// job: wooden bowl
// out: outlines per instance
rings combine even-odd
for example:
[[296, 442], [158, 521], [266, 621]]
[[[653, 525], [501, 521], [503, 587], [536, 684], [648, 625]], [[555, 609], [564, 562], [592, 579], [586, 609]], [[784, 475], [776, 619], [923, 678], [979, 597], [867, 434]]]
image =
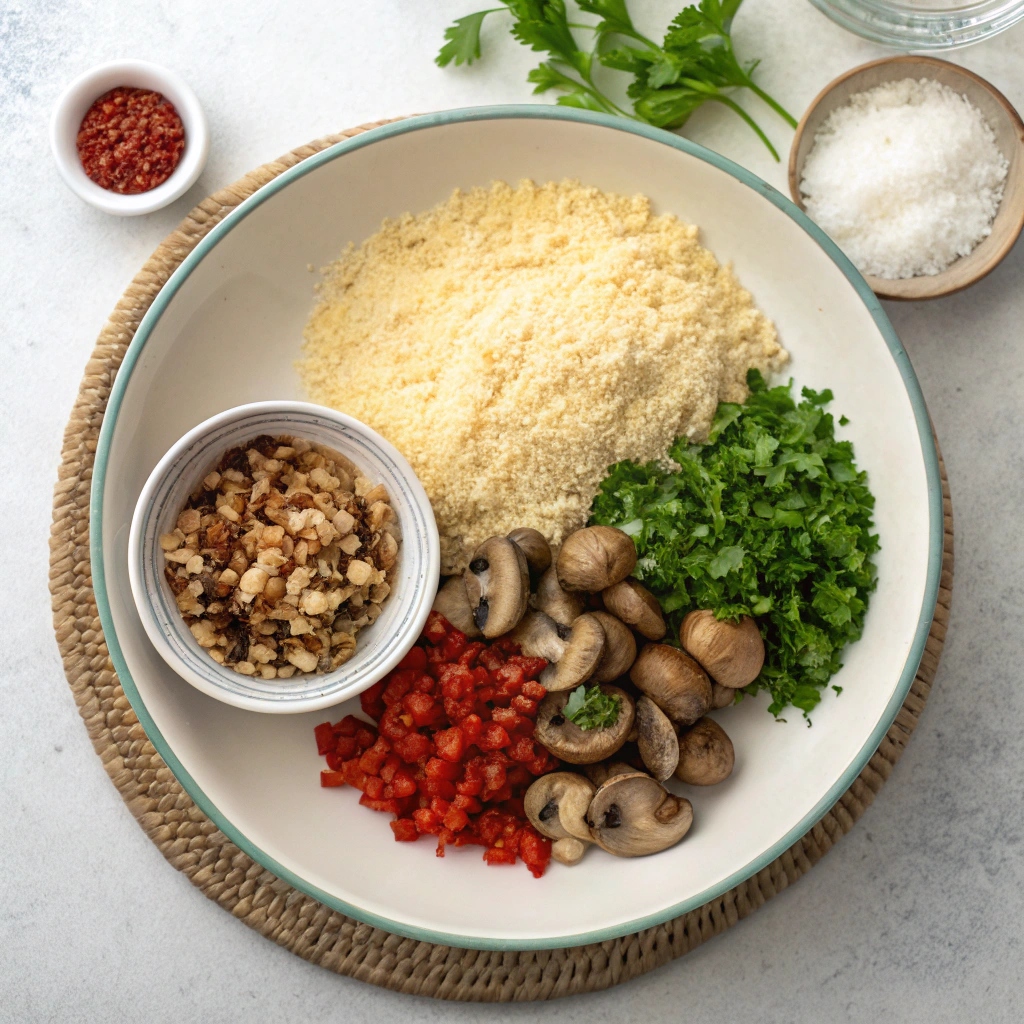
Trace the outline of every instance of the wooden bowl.
[[975, 74], [949, 62], [926, 56], [906, 55], [874, 61], [850, 70], [827, 85], [810, 104], [796, 130], [789, 156], [789, 187], [794, 203], [805, 209], [799, 186], [806, 157], [825, 119], [853, 95], [887, 82], [909, 78], [931, 78], [964, 95], [980, 110], [994, 132], [997, 144], [1009, 163], [1003, 198], [993, 223], [991, 232], [969, 255], [960, 258], [939, 274], [893, 280], [864, 275], [868, 284], [880, 298], [914, 300], [941, 297], [970, 286], [993, 270], [1013, 246], [1024, 225], [1024, 123], [1010, 102], [989, 83]]

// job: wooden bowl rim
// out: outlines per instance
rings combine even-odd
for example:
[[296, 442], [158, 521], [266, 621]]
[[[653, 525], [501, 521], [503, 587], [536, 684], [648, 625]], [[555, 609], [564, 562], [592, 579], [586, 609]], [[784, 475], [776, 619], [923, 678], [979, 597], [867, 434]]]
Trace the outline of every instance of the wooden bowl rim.
[[[874, 68], [885, 65], [900, 65], [948, 69], [986, 90], [1007, 115], [1015, 131], [1018, 159], [1024, 160], [1024, 121], [1009, 100], [992, 84], [974, 72], [948, 61], [929, 56], [908, 54], [874, 60], [849, 69], [831, 81], [818, 93], [807, 107], [796, 128], [790, 150], [788, 165], [788, 181], [791, 198], [801, 211], [806, 212], [800, 193], [797, 154], [808, 122], [823, 100], [838, 87], [852, 78]], [[905, 279], [886, 279], [864, 274], [864, 279], [875, 294], [881, 298], [903, 301], [912, 301], [946, 296], [961, 291], [987, 276], [1000, 263], [1016, 242], [1024, 226], [1024, 195], [1015, 211], [1009, 211], [1015, 222], [1000, 247], [978, 266], [977, 273], [958, 283], [943, 282], [963, 260], [971, 260], [978, 248], [967, 256], [960, 258], [939, 274]], [[909, 282], [923, 282], [915, 294], [903, 294], [893, 290], [894, 286], [905, 285]], [[1004, 210], [1002, 203], [995, 216], [997, 221]], [[1014, 154], [1006, 154], [1011, 163]], [[1003, 203], [1010, 197], [1004, 193]]]

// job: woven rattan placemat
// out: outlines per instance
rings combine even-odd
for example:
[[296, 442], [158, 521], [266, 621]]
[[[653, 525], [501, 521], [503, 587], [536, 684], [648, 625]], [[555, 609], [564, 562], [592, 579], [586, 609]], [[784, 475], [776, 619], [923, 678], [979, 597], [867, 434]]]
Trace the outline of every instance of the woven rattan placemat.
[[525, 1001], [599, 990], [633, 978], [686, 953], [741, 920], [810, 869], [853, 826], [886, 781], [911, 736], [925, 704], [940, 657], [949, 615], [953, 574], [953, 514], [944, 467], [942, 473], [945, 532], [940, 592], [924, 656], [908, 697], [876, 753], [847, 792], [809, 833], [760, 873], [703, 907], [662, 925], [612, 941], [561, 950], [504, 953], [451, 948], [400, 937], [347, 918], [289, 886], [246, 856], [194, 805], [150, 743], [122, 691], [107, 652], [92, 587], [89, 554], [89, 496], [97, 439], [113, 379], [142, 317], [171, 273], [205, 234], [246, 197], [291, 166], [330, 145], [378, 126], [370, 123], [314, 142], [258, 169], [200, 203], [154, 253], [127, 289], [102, 331], [86, 370], [64, 437], [51, 532], [50, 582], [55, 630], [69, 684], [96, 751], [126, 804], [169, 862], [206, 895], [249, 926], [298, 955], [327, 969], [397, 991], [465, 1001]]

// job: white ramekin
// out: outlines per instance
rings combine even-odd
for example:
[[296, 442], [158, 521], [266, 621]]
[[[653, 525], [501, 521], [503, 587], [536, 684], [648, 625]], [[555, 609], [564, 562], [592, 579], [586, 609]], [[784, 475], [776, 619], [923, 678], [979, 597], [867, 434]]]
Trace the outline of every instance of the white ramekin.
[[[349, 416], [327, 408], [303, 402], [269, 401], [240, 406], [219, 414], [194, 427], [171, 448], [153, 470], [136, 504], [129, 537], [129, 575], [132, 592], [145, 630], [160, 656], [176, 673], [203, 692], [233, 706], [270, 713], [300, 713], [333, 706], [362, 692], [394, 668], [418, 639], [431, 608], [439, 580], [440, 548], [434, 515], [425, 491], [404, 457], [377, 433]], [[390, 577], [391, 590], [378, 620], [358, 632], [355, 656], [331, 673], [294, 676], [288, 680], [269, 680], [240, 674], [214, 661], [197, 643], [179, 611], [163, 570], [165, 563], [158, 537], [173, 530], [179, 513], [191, 493], [228, 450], [262, 434], [294, 436], [331, 447], [351, 460], [371, 481], [386, 486], [403, 535], [398, 559]]]
[[[83, 200], [110, 214], [128, 216], [150, 213], [167, 205], [182, 196], [195, 182], [205, 166], [209, 148], [209, 132], [204, 113], [195, 94], [178, 75], [153, 63], [137, 60], [119, 60], [98, 65], [71, 82], [56, 103], [50, 121], [51, 148], [59, 170], [67, 185]], [[100, 187], [87, 176], [79, 158], [76, 141], [82, 119], [94, 101], [106, 92], [119, 86], [149, 89], [160, 92], [175, 106], [185, 129], [185, 149], [174, 171], [164, 183], [144, 193], [124, 195]]]

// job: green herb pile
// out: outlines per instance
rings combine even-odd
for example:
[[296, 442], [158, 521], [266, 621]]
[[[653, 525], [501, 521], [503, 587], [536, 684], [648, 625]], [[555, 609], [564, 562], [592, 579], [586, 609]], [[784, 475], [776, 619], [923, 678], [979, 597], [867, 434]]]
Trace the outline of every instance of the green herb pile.
[[597, 684], [588, 688], [582, 683], [570, 696], [562, 712], [564, 716], [575, 724], [582, 730], [610, 727], [617, 722], [620, 711], [621, 700], [619, 696], [605, 694]]
[[720, 619], [756, 616], [767, 646], [765, 668], [746, 692], [768, 689], [774, 716], [791, 704], [807, 714], [819, 703], [823, 687], [841, 666], [841, 649], [860, 637], [868, 600], [877, 583], [872, 555], [880, 548], [871, 522], [874, 502], [865, 473], [857, 470], [851, 443], [835, 440], [833, 417], [823, 409], [832, 399], [832, 392], [803, 389], [799, 404], [791, 397], [791, 384], [769, 389], [756, 369], [747, 374], [751, 393], [744, 405], [720, 404], [706, 445], [677, 440], [669, 455], [680, 467], [675, 472], [653, 463], [620, 462], [611, 468], [592, 507], [592, 522], [620, 527], [634, 539], [640, 556], [634, 575], [658, 596], [674, 637], [687, 610], [710, 607]]
[[[446, 42], [436, 58], [437, 65], [470, 64], [481, 56], [480, 32], [484, 21], [490, 13], [509, 12], [512, 16], [511, 34], [521, 43], [549, 57], [527, 76], [537, 92], [558, 91], [558, 104], [625, 116], [664, 128], [680, 128], [697, 108], [709, 101], [719, 102], [734, 111], [756, 132], [777, 161], [778, 154], [755, 120], [726, 93], [733, 88], [748, 88], [795, 128], [796, 120], [752, 81], [757, 61], [742, 65], [734, 53], [730, 32], [732, 21], [743, 0], [700, 0], [699, 5], [684, 8], [670, 25], [661, 46], [636, 30], [624, 0], [577, 0], [581, 11], [601, 19], [592, 25], [570, 22], [564, 0], [501, 0], [502, 5], [461, 17], [445, 31]], [[598, 86], [594, 72], [601, 66], [632, 75], [627, 91], [634, 108], [632, 114], [622, 109]], [[590, 47], [580, 48], [573, 29], [590, 33]]]

